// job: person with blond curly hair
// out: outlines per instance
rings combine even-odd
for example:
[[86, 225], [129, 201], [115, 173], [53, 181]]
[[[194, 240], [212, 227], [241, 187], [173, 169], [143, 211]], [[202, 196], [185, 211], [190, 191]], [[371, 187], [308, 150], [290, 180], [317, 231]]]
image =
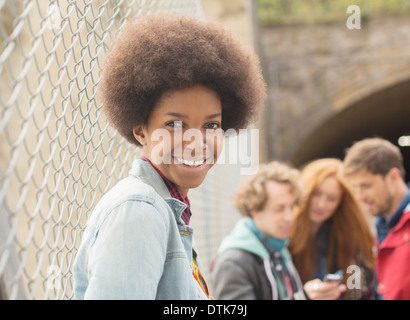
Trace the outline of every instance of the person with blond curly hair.
[[264, 300], [311, 299], [336, 299], [346, 289], [344, 285], [338, 285], [334, 283], [325, 283], [318, 279], [313, 280], [303, 285], [295, 267], [288, 249], [288, 238], [294, 219], [294, 212], [302, 197], [302, 191], [299, 180], [299, 171], [283, 163], [275, 161], [268, 164], [260, 166], [260, 170], [241, 185], [235, 197], [235, 206], [243, 216], [237, 223], [231, 233], [224, 238], [219, 248], [218, 253], [211, 266], [210, 284], [215, 298], [219, 299]]
[[216, 162], [221, 149], [223, 131], [230, 129], [238, 130], [247, 126], [256, 116], [265, 99], [266, 91], [258, 57], [252, 50], [244, 46], [220, 25], [186, 16], [149, 15], [127, 23], [117, 37], [103, 67], [100, 88], [104, 110], [111, 125], [130, 143], [142, 149], [142, 158], [134, 161], [128, 177], [122, 180], [102, 197], [90, 217], [74, 265], [74, 295], [76, 299], [207, 299], [211, 295], [201, 271], [202, 267], [193, 237], [193, 231], [189, 224], [192, 213], [188, 196], [189, 189], [198, 187], [204, 180], [208, 172]]

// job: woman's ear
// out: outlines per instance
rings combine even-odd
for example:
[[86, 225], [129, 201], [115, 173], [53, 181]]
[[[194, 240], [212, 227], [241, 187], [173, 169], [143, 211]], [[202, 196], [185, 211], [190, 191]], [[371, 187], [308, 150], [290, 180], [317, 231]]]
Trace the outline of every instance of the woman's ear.
[[133, 133], [134, 137], [142, 146], [146, 145], [147, 142], [146, 137], [146, 131], [142, 126], [138, 126], [134, 128], [133, 129]]

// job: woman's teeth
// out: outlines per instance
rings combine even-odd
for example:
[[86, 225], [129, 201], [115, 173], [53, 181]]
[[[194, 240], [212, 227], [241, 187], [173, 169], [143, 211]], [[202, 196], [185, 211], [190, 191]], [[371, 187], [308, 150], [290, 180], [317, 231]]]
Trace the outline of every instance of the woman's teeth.
[[179, 163], [181, 163], [188, 166], [192, 167], [196, 167], [202, 165], [204, 162], [204, 160], [197, 161], [185, 160], [181, 158], [175, 158], [175, 160]]

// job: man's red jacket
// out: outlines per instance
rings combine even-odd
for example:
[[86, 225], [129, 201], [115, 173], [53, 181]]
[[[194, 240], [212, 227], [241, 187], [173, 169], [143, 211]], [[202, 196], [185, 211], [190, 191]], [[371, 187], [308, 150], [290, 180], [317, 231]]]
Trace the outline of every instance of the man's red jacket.
[[410, 207], [408, 205], [396, 226], [391, 230], [378, 248], [378, 257], [377, 261], [378, 267], [378, 293], [383, 295], [383, 300], [410, 300]]

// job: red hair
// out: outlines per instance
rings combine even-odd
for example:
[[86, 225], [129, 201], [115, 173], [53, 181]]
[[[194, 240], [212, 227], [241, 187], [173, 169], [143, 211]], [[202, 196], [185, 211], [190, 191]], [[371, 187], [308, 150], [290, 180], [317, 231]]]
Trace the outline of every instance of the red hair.
[[305, 198], [296, 215], [289, 238], [290, 240], [289, 248], [292, 254], [295, 265], [299, 273], [303, 283], [313, 279], [317, 260], [315, 236], [311, 230], [311, 222], [309, 216], [309, 207], [313, 194], [320, 184], [328, 177], [332, 177], [337, 180], [343, 192], [342, 199], [334, 214], [325, 222], [327, 230], [327, 253], [326, 260], [328, 271], [333, 272], [339, 269], [346, 271], [347, 267], [352, 264], [364, 264], [368, 269], [373, 270], [374, 266], [373, 248], [374, 238], [371, 232], [367, 218], [361, 206], [357, 201], [350, 186], [342, 175], [342, 160], [328, 158], [314, 161], [306, 166], [302, 172], [302, 180], [305, 190]]

